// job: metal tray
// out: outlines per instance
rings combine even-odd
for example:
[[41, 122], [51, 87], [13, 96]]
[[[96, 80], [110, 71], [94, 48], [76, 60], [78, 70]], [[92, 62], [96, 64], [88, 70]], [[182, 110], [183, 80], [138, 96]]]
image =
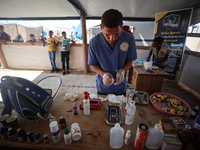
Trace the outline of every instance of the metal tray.
[[106, 105], [105, 112], [105, 123], [109, 125], [115, 125], [116, 123], [120, 123], [118, 124], [122, 125], [123, 121], [122, 109], [118, 106], [112, 105], [108, 105], [107, 107]]
[[134, 99], [137, 104], [140, 104], [145, 105], [149, 103], [148, 97], [148, 93], [141, 91], [136, 91], [136, 94], [135, 99]]

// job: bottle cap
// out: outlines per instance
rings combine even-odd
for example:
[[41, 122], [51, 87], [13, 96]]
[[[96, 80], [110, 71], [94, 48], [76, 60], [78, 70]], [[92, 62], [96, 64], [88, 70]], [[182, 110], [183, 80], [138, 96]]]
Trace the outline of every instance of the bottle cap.
[[77, 107], [75, 101], [73, 104], [73, 109], [76, 109]]
[[52, 133], [57, 132], [59, 129], [57, 121], [52, 121], [49, 125], [50, 129]]
[[69, 134], [69, 129], [67, 127], [64, 131], [64, 134]]
[[12, 130], [12, 127], [11, 127], [7, 130], [10, 131]]
[[63, 116], [61, 116], [60, 119], [63, 119]]
[[116, 123], [115, 126], [115, 128], [120, 128], [120, 124], [118, 123]]
[[161, 130], [161, 128], [160, 124], [155, 124], [154, 128], [157, 130]]
[[129, 130], [127, 130], [127, 134], [131, 134], [131, 131]]

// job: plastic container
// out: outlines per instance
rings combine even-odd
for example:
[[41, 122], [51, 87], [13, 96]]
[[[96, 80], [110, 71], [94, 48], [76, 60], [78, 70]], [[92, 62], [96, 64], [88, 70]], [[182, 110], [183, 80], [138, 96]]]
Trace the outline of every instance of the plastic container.
[[3, 138], [3, 140], [8, 138], [7, 132], [8, 134], [8, 128], [7, 128], [3, 126], [1, 127], [0, 128], [0, 136], [2, 140]]
[[119, 123], [116, 123], [114, 127], [110, 129], [110, 146], [114, 149], [118, 149], [122, 147], [123, 145], [124, 134], [124, 130], [122, 127], [121, 128]]
[[127, 130], [127, 132], [125, 136], [125, 144], [128, 145], [130, 144], [131, 138], [131, 131], [129, 130]]
[[200, 130], [200, 117], [198, 117], [194, 125], [194, 129], [195, 128], [199, 130]]
[[71, 133], [67, 127], [64, 131], [64, 140], [66, 145], [68, 145], [72, 143], [72, 138]]
[[82, 136], [79, 124], [78, 123], [74, 123], [71, 125], [71, 129], [72, 139], [73, 141], [77, 141], [81, 139], [82, 137]]
[[84, 111], [84, 115], [90, 115], [90, 101], [89, 96], [90, 92], [89, 94], [86, 90], [86, 92], [84, 92], [85, 98], [84, 96], [83, 105]]
[[160, 125], [159, 124], [155, 124], [154, 128], [150, 128], [146, 143], [146, 147], [149, 149], [157, 149], [161, 146], [161, 142], [162, 142], [164, 136], [164, 132], [162, 130]]
[[57, 121], [52, 121], [49, 125], [51, 133], [52, 133], [52, 137], [54, 142], [57, 143], [61, 140], [61, 138], [58, 125]]
[[126, 108], [126, 115], [125, 122], [127, 125], [131, 125], [133, 123], [135, 115], [136, 108], [135, 103], [135, 101], [131, 101], [130, 104], [127, 104], [125, 110]]
[[36, 134], [35, 132], [34, 138], [36, 143], [38, 144], [42, 142], [43, 140], [43, 138], [41, 134], [37, 132]]
[[27, 135], [24, 129], [19, 128], [17, 131], [17, 137], [19, 142], [22, 142], [26, 140], [27, 139]]
[[27, 131], [27, 139], [29, 143], [33, 142], [34, 140], [33, 133], [29, 131], [28, 133]]

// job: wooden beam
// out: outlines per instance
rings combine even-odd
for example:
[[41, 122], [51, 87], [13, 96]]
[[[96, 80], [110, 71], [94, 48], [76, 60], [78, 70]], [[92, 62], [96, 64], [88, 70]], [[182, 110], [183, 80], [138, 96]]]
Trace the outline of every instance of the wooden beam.
[[82, 28], [82, 36], [83, 40], [82, 38], [83, 43], [82, 46], [83, 50], [83, 54], [84, 66], [84, 72], [86, 75], [89, 71], [88, 60], [88, 52], [87, 43], [87, 39], [86, 24], [86, 18], [85, 14], [81, 14], [81, 18]]
[[1, 42], [0, 44], [0, 60], [2, 68], [7, 68], [7, 66], [8, 68], [7, 63], [5, 58], [1, 47]]
[[78, 4], [76, 4], [78, 3], [73, 0], [68, 0], [68, 2], [72, 4], [75, 8], [79, 10], [78, 14], [79, 12], [80, 16], [82, 14], [86, 15], [86, 14], [82, 7]]

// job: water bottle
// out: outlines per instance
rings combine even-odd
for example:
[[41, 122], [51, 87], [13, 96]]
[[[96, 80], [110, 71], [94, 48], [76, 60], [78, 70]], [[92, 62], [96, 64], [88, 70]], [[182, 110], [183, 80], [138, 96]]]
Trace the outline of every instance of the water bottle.
[[61, 140], [61, 136], [59, 130], [59, 129], [57, 121], [52, 121], [49, 125], [51, 133], [52, 133], [52, 137], [54, 142], [57, 143]]
[[122, 127], [121, 128], [119, 123], [116, 123], [114, 127], [110, 129], [110, 146], [114, 149], [118, 149], [122, 147], [123, 145], [124, 134], [124, 130]]
[[155, 124], [154, 128], [150, 128], [147, 139], [146, 143], [146, 147], [149, 149], [158, 149], [160, 146], [164, 136], [164, 132], [162, 130], [160, 125], [159, 124]]
[[125, 110], [126, 108], [126, 115], [125, 122], [127, 125], [131, 125], [133, 123], [135, 115], [136, 108], [135, 103], [135, 101], [131, 101], [130, 104], [127, 104]]
[[84, 92], [84, 96], [85, 94], [83, 102], [84, 115], [90, 115], [90, 98], [89, 100], [90, 96], [89, 98], [90, 92], [89, 94], [86, 90], [86, 92]]

